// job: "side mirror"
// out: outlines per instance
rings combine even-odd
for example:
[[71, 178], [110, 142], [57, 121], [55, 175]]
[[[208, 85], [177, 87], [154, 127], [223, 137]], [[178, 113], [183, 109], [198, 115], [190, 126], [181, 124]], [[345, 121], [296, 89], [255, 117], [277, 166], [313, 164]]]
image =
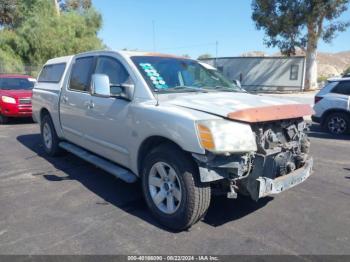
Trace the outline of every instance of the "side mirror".
[[125, 84], [125, 83], [120, 86], [123, 88], [123, 92], [121, 96], [126, 99], [131, 101], [133, 97], [135, 86], [134, 84]]
[[124, 83], [122, 84], [110, 84], [111, 88], [111, 97], [120, 98], [131, 101], [134, 93], [134, 84], [130, 84]]
[[92, 76], [91, 93], [92, 95], [104, 97], [109, 97], [111, 96], [110, 85], [110, 81], [108, 76], [104, 74], [93, 74]]
[[131, 100], [133, 96], [134, 92], [134, 84], [125, 84], [127, 83], [120, 84], [116, 84], [110, 83], [109, 77], [107, 75], [103, 74], [94, 74], [92, 75], [91, 94], [95, 96], [106, 97], [111, 97], [120, 98], [128, 100]]

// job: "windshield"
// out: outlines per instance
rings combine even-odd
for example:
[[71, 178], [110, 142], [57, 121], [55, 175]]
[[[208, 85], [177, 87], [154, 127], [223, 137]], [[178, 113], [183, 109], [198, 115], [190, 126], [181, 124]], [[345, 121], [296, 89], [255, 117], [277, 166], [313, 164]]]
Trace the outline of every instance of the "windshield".
[[154, 91], [161, 92], [196, 92], [221, 91], [242, 92], [243, 90], [220, 74], [217, 70], [211, 69], [207, 69], [195, 60], [169, 57], [143, 56], [130, 57], [142, 74], [147, 83], [152, 87]]
[[33, 89], [35, 81], [31, 81], [26, 78], [0, 78], [0, 89], [5, 90], [29, 90]]

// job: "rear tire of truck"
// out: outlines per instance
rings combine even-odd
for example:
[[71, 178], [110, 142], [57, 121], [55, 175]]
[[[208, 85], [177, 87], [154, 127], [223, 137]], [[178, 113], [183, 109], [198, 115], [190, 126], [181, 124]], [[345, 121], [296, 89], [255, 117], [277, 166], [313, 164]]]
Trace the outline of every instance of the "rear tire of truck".
[[178, 231], [186, 229], [190, 227], [198, 221], [205, 215], [210, 204], [211, 194], [210, 184], [205, 184], [200, 182], [199, 177], [198, 168], [190, 156], [174, 145], [168, 144], [163, 144], [158, 147], [147, 155], [143, 163], [142, 186], [145, 199], [148, 206], [155, 218], [163, 225], [172, 230]]
[[60, 141], [55, 130], [51, 117], [47, 114], [45, 115], [44, 115], [42, 120], [41, 123], [41, 133], [43, 146], [45, 151], [48, 155], [52, 157], [60, 155], [62, 153], [62, 149], [58, 146]]
[[4, 116], [0, 114], [0, 124], [4, 124], [8, 123], [8, 117]]
[[342, 135], [350, 132], [350, 119], [348, 115], [344, 113], [340, 112], [335, 112], [337, 113], [332, 113], [328, 116], [327, 117], [324, 123], [324, 125], [328, 132], [334, 134], [338, 135]]

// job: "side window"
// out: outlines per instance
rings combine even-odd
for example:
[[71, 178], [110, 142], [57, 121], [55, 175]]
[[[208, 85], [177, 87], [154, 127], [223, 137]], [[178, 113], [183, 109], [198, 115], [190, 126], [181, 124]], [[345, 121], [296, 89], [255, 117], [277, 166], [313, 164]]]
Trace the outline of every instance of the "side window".
[[60, 64], [55, 64], [45, 65], [42, 70], [39, 77], [38, 82], [47, 82], [56, 83], [60, 82], [61, 79], [65, 69], [66, 65], [65, 63], [58, 63]]
[[113, 58], [109, 57], [103, 57], [103, 56], [98, 58], [97, 65], [95, 71], [96, 74], [104, 74], [108, 76], [112, 85], [118, 85], [126, 82], [129, 81], [129, 75], [128, 73], [122, 64], [117, 60]]
[[335, 86], [331, 92], [334, 93], [346, 95], [350, 95], [350, 81], [342, 81], [340, 82]]
[[290, 80], [298, 80], [299, 69], [299, 65], [292, 65], [290, 69]]
[[86, 92], [89, 91], [90, 86], [91, 76], [93, 69], [94, 61], [94, 57], [85, 57], [81, 58], [77, 58], [73, 66], [70, 81], [70, 89], [73, 90]]

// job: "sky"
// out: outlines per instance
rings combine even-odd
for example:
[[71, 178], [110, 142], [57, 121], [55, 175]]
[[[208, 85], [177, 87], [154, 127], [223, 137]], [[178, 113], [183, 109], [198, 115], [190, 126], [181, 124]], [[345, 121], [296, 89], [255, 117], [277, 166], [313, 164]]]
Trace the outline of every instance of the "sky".
[[[216, 56], [216, 47], [218, 56], [237, 56], [250, 51], [263, 51], [271, 55], [279, 50], [275, 48], [268, 48], [263, 44], [264, 32], [257, 30], [251, 18], [251, 0], [246, 0], [93, 0], [94, 7], [103, 15], [103, 27], [98, 35], [108, 47], [115, 50], [119, 50], [124, 48], [175, 54], [180, 55], [187, 54], [194, 58], [206, 53]], [[337, 52], [350, 50], [350, 28], [345, 32], [339, 34], [330, 45], [321, 41], [319, 45], [319, 51], [326, 52]], [[350, 9], [342, 15], [341, 20], [350, 20]]]

